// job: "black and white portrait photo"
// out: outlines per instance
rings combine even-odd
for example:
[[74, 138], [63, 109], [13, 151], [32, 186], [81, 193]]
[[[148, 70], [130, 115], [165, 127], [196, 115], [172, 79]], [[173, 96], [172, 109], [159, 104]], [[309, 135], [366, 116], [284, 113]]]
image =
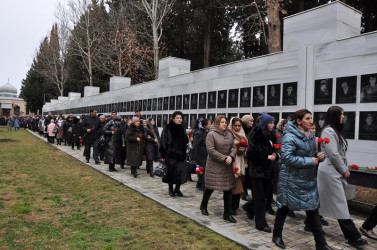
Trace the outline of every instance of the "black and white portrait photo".
[[232, 117], [238, 117], [238, 113], [229, 113], [227, 114], [228, 124], [230, 120]]
[[265, 105], [265, 86], [255, 86], [257, 87], [253, 87], [253, 107], [260, 107]]
[[[139, 109], [138, 106], [138, 101], [134, 101], [134, 110], [133, 108], [134, 111]], [[111, 108], [112, 112], [114, 110], [116, 110], [115, 107], [114, 103], [113, 105], [112, 103]]]
[[323, 79], [315, 80], [315, 89], [314, 100], [314, 104], [331, 104], [332, 102], [332, 93], [333, 79], [331, 78], [327, 79]]
[[157, 124], [156, 126], [158, 127], [162, 127], [162, 116], [163, 115], [159, 114], [157, 116], [157, 122], [156, 120]]
[[197, 109], [198, 107], [198, 95], [197, 93], [195, 94], [191, 94], [191, 102], [190, 109]]
[[190, 95], [188, 94], [184, 95], [183, 96], [183, 109], [189, 109], [190, 107]]
[[343, 133], [347, 140], [348, 139], [354, 139], [355, 137], [355, 112], [344, 112], [343, 127]]
[[272, 112], [267, 114], [272, 115], [270, 116], [274, 117], [274, 121], [275, 125], [279, 122], [280, 118], [279, 119], [280, 115], [278, 112]]
[[346, 103], [356, 103], [356, 85], [357, 77], [355, 76], [352, 76], [348, 77], [341, 77], [336, 79], [336, 102], [337, 104]]
[[285, 120], [292, 121], [293, 123], [294, 116], [294, 112], [283, 112], [282, 115], [282, 119], [287, 119]]
[[361, 77], [361, 89], [360, 102], [363, 103], [377, 102], [377, 86], [376, 81], [377, 73], [373, 74], [363, 75]]
[[218, 99], [217, 108], [226, 108], [227, 96], [227, 90], [220, 90], [222, 91], [218, 91], [218, 95], [217, 97]]
[[162, 119], [162, 127], [165, 127], [167, 125], [168, 121], [168, 115], [167, 114], [163, 114]]
[[239, 89], [231, 89], [230, 91], [229, 89], [228, 98], [228, 107], [231, 108], [238, 107], [238, 103]]
[[152, 109], [152, 99], [148, 99], [147, 104], [147, 111], [151, 111]]
[[139, 102], [139, 104], [138, 109], [142, 111], [143, 105], [143, 104], [142, 100], [137, 101]]
[[178, 95], [177, 97], [176, 95], [176, 110], [181, 110], [182, 108], [182, 95]]
[[186, 128], [189, 126], [189, 115], [187, 114], [183, 114], [182, 121], [183, 126]]
[[169, 108], [169, 97], [164, 97], [163, 100], [163, 110], [168, 110]]
[[214, 113], [210, 113], [208, 114], [207, 115], [207, 119], [211, 120], [212, 122], [213, 123], [216, 117], [216, 114]]
[[316, 137], [320, 137], [321, 132], [324, 127], [326, 112], [315, 112], [313, 116], [313, 123], [317, 124], [316, 125]]
[[362, 140], [377, 140], [377, 114], [376, 110], [371, 112], [360, 112], [359, 132], [359, 139]]
[[208, 108], [216, 108], [216, 91], [211, 91], [213, 92], [208, 92]]
[[170, 96], [169, 103], [169, 110], [175, 110], [175, 96]]
[[157, 104], [157, 98], [153, 98], [152, 105], [152, 111], [156, 111], [158, 107]]
[[196, 114], [190, 114], [190, 125], [189, 123], [190, 127], [193, 127], [194, 124], [196, 124], [197, 116]]
[[143, 109], [141, 110], [146, 111], [147, 111], [147, 99], [144, 99], [143, 102]]
[[207, 93], [205, 92], [201, 93], [199, 93], [199, 109], [206, 109], [207, 97]]
[[[131, 101], [131, 103], [130, 112], [134, 112], [135, 110], [135, 108], [134, 101]], [[112, 112], [112, 111], [111, 110], [111, 112]]]
[[268, 85], [267, 88], [267, 106], [280, 106], [280, 93], [281, 85], [279, 84], [276, 84], [272, 85]]
[[[130, 112], [131, 107], [129, 106], [131, 106], [131, 102], [129, 100], [127, 103], [126, 112]], [[105, 107], [104, 113], [108, 112], [107, 111], [107, 107]]]
[[248, 88], [241, 88], [240, 91], [240, 107], [250, 107], [251, 103], [251, 87], [246, 87]]
[[159, 98], [158, 99], [158, 110], [161, 111], [162, 109], [163, 98], [161, 97]]
[[290, 83], [284, 83], [283, 86], [283, 106], [286, 106], [297, 105], [297, 82], [292, 82]]

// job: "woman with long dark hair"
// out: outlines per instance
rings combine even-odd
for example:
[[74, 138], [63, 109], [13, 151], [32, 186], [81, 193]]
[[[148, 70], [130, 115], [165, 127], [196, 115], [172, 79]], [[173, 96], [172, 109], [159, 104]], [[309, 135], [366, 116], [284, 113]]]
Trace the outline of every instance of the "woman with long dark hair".
[[343, 126], [344, 112], [342, 108], [338, 106], [332, 106], [327, 111], [325, 119], [324, 127], [321, 133], [321, 139], [326, 137], [330, 139], [329, 143], [321, 145], [321, 149], [325, 154], [325, 160], [319, 164], [318, 173], [318, 184], [319, 196], [321, 205], [320, 210], [321, 215], [337, 219], [345, 237], [350, 245], [357, 247], [367, 244], [366, 240], [362, 239], [360, 234], [350, 217], [345, 191], [347, 184], [346, 180], [350, 175], [346, 155], [348, 143], [343, 133]]
[[132, 118], [131, 125], [127, 128], [125, 136], [127, 150], [127, 158], [126, 156], [127, 161], [127, 165], [131, 166], [131, 173], [135, 178], [138, 176], [137, 169], [139, 167], [142, 165], [143, 149], [142, 143], [143, 141], [143, 133], [140, 128], [140, 119], [136, 116]]
[[227, 128], [228, 123], [226, 118], [223, 114], [216, 117], [214, 124], [211, 127], [206, 139], [206, 145], [208, 154], [207, 161], [205, 179], [205, 189], [200, 207], [201, 213], [204, 215], [208, 216], [208, 209], [207, 211], [208, 202], [214, 190], [223, 191], [224, 209], [223, 219], [233, 223], [237, 222], [232, 216], [232, 190], [235, 183], [235, 179], [233, 171], [233, 164], [237, 150], [233, 140], [235, 140], [231, 132]]
[[[173, 197], [177, 195], [180, 197], [184, 196], [180, 190], [181, 184], [184, 184], [187, 180], [187, 172], [185, 169], [186, 147], [188, 143], [188, 138], [185, 129], [182, 125], [182, 120], [183, 114], [179, 111], [175, 111], [172, 115], [172, 119], [165, 127], [162, 132], [161, 137], [160, 151], [162, 160], [163, 162], [164, 160], [167, 167], [167, 175], [161, 180], [165, 183], [168, 183], [169, 187], [169, 195]], [[174, 190], [173, 187], [174, 183], [176, 185]]]
[[280, 248], [286, 248], [282, 238], [282, 233], [285, 220], [290, 210], [302, 210], [306, 212], [308, 222], [311, 226], [316, 244], [316, 249], [332, 249], [327, 245], [322, 228], [318, 210], [319, 206], [319, 199], [317, 185], [317, 167], [318, 161], [324, 159], [324, 153], [316, 154], [316, 144], [315, 139], [310, 131], [313, 124], [312, 116], [311, 112], [305, 109], [302, 109], [295, 112], [294, 119], [294, 123], [289, 121], [283, 137], [281, 153], [282, 153], [282, 165], [279, 174], [276, 203], [278, 207], [277, 213], [275, 219], [272, 241]]

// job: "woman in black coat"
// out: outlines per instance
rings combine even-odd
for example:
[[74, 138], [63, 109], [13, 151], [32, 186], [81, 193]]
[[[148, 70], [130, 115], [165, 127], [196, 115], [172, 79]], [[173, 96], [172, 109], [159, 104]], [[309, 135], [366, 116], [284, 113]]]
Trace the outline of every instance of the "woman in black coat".
[[253, 200], [247, 203], [244, 207], [248, 213], [248, 217], [255, 215], [255, 224], [257, 229], [266, 232], [270, 233], [271, 229], [267, 223], [265, 216], [266, 206], [266, 201], [271, 192], [272, 184], [271, 186], [272, 169], [271, 165], [273, 161], [278, 160], [278, 157], [272, 144], [276, 144], [276, 137], [274, 129], [274, 118], [268, 114], [260, 113], [259, 116], [259, 124], [253, 128], [251, 137], [249, 143], [249, 147], [247, 151], [247, 157], [250, 169], [249, 174], [252, 180], [252, 188]]
[[72, 118], [71, 116], [67, 116], [69, 117], [64, 121], [63, 130], [63, 134], [65, 143], [65, 147], [68, 143], [68, 146], [70, 146], [72, 142], [71, 143], [72, 139]]
[[153, 176], [153, 161], [157, 161], [160, 157], [159, 151], [159, 147], [160, 137], [158, 129], [155, 123], [155, 120], [151, 117], [147, 119], [147, 125], [148, 126], [144, 127], [144, 133], [145, 147], [147, 162], [146, 161], [146, 166], [147, 174], [148, 172], [152, 178]]
[[[172, 196], [178, 195], [178, 196], [182, 197], [183, 195], [180, 189], [181, 184], [185, 183], [187, 179], [187, 175], [185, 166], [186, 150], [186, 146], [188, 143], [188, 138], [185, 130], [182, 125], [182, 120], [183, 114], [179, 111], [175, 111], [172, 115], [172, 120], [165, 127], [162, 132], [161, 139], [160, 148], [161, 158], [165, 163], [167, 167], [167, 175], [161, 180], [165, 183], [169, 183], [169, 195]], [[173, 184], [176, 184], [174, 191], [173, 189]]]
[[103, 133], [106, 137], [105, 149], [104, 153], [105, 159], [105, 164], [109, 164], [109, 172], [117, 171], [115, 168], [115, 164], [120, 164], [121, 168], [124, 169], [125, 155], [125, 137], [124, 130], [121, 124], [121, 116], [116, 116], [113, 121], [106, 124], [103, 129]]
[[126, 137], [127, 149], [127, 165], [131, 166], [131, 174], [136, 178], [138, 175], [137, 171], [137, 167], [138, 167], [142, 165], [143, 150], [143, 132], [141, 128], [140, 127], [140, 121], [138, 117], [133, 117], [130, 125], [127, 129], [125, 139]]
[[72, 145], [72, 150], [74, 150], [74, 146], [75, 144], [77, 145], [77, 149], [80, 150], [81, 138], [82, 140], [83, 134], [84, 132], [82, 127], [80, 123], [79, 124], [80, 118], [81, 117], [75, 117], [74, 119], [73, 117], [72, 132], [72, 142], [71, 147]]
[[202, 172], [203, 173], [198, 173], [198, 179], [197, 183], [196, 188], [203, 191], [205, 187], [204, 176], [208, 153], [207, 154], [206, 141], [206, 137], [208, 133], [211, 126], [211, 120], [207, 119], [203, 119], [203, 120], [199, 122], [198, 126], [199, 130], [198, 128], [194, 133], [193, 139], [193, 143], [192, 158], [196, 165], [200, 165], [199, 166], [204, 168]]

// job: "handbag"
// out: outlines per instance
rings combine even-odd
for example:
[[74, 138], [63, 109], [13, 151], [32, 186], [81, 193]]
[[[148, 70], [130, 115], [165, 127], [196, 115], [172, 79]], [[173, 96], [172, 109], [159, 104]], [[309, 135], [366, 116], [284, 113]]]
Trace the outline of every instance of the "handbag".
[[154, 175], [159, 177], [164, 178], [166, 176], [167, 172], [167, 166], [161, 162], [160, 162], [158, 166], [156, 168], [154, 172]]
[[237, 178], [236, 181], [236, 182], [232, 190], [232, 194], [242, 194], [244, 193], [244, 189], [242, 184], [242, 180], [241, 176]]
[[57, 127], [53, 127], [55, 128], [52, 130], [52, 133], [57, 133]]
[[189, 160], [186, 160], [186, 169], [188, 174], [194, 174], [196, 173], [195, 169], [196, 171], [196, 164]]
[[72, 127], [69, 127], [67, 131], [70, 133], [72, 133]]

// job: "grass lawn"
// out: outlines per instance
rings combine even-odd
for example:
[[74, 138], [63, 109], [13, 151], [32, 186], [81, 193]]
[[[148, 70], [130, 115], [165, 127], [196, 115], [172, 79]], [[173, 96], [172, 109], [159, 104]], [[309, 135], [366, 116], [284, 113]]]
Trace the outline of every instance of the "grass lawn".
[[5, 127], [0, 127], [0, 249], [8, 248], [13, 249], [47, 248], [92, 249], [178, 249], [188, 248], [195, 249], [237, 249], [241, 247], [206, 228], [198, 225], [185, 217], [181, 216], [142, 196], [136, 192], [114, 181], [30, 134], [22, 129], [18, 132], [8, 132]]

